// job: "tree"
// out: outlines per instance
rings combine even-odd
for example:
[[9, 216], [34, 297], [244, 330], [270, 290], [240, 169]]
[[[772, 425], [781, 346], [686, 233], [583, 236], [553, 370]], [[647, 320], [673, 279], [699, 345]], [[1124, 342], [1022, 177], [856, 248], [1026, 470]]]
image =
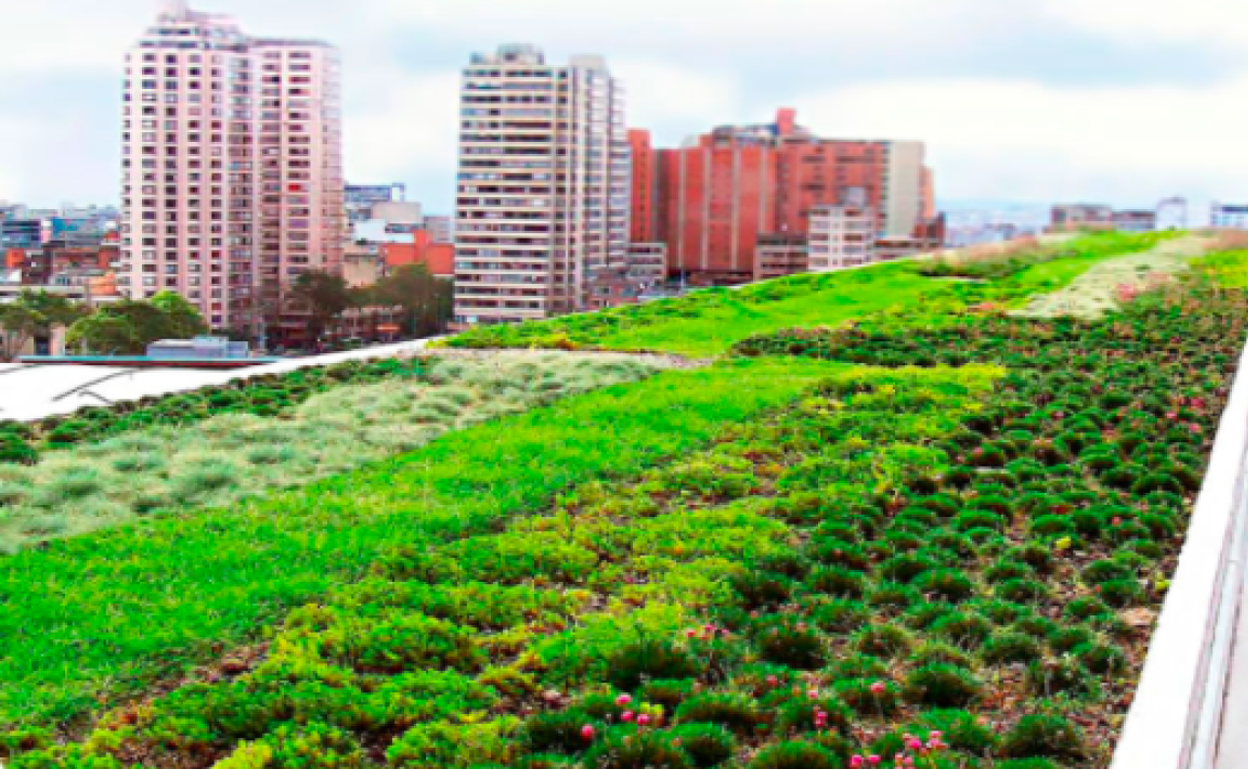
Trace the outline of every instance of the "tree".
[[404, 332], [411, 337], [423, 337], [444, 331], [452, 314], [453, 304], [452, 283], [432, 275], [424, 263], [400, 266], [392, 274], [381, 279], [372, 289], [372, 301], [379, 305], [404, 308]]
[[71, 326], [67, 334], [67, 344], [72, 347], [81, 346], [92, 352], [104, 355], [113, 355], [136, 354], [144, 350], [133, 322], [126, 318], [105, 313], [98, 313], [94, 315], [80, 320]]
[[46, 291], [36, 292], [27, 290], [22, 292], [14, 301], [0, 306], [0, 361], [11, 361], [18, 357], [31, 339], [42, 334], [50, 334], [55, 326], [68, 326], [91, 311], [87, 307], [61, 296], [50, 294]]
[[311, 271], [300, 274], [291, 288], [289, 296], [309, 311], [311, 317], [309, 325], [309, 338], [314, 341], [320, 338], [330, 322], [340, 317], [345, 310], [352, 306], [352, 297], [347, 282], [340, 276], [320, 271]]
[[188, 339], [205, 333], [208, 327], [197, 309], [181, 295], [170, 291], [161, 291], [149, 299], [150, 304], [164, 314], [169, 338]]
[[197, 310], [178, 295], [163, 292], [148, 300], [122, 300], [102, 308], [93, 316], [79, 320], [70, 328], [68, 338], [71, 344], [81, 345], [94, 352], [106, 355], [143, 355], [150, 343], [164, 339], [185, 339], [202, 333], [208, 328]]

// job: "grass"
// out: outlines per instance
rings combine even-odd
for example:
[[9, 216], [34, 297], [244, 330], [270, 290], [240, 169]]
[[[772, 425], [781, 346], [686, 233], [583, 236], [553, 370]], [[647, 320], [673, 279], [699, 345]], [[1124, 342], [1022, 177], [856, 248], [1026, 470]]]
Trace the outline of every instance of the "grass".
[[1059, 291], [1084, 272], [1119, 254], [1145, 251], [1170, 235], [1103, 233], [1068, 240], [1059, 247], [1045, 247], [1023, 259], [1004, 250], [999, 256], [1001, 264], [979, 261], [970, 267], [987, 278], [981, 282], [952, 281], [923, 275], [934, 263], [920, 260], [889, 263], [859, 269], [819, 274], [803, 274], [747, 286], [737, 290], [718, 289], [695, 292], [685, 297], [594, 313], [510, 326], [479, 327], [446, 341], [447, 346], [471, 348], [586, 348], [659, 351], [699, 358], [719, 356], [744, 338], [798, 326], [833, 326], [898, 309], [932, 305], [934, 315], [945, 314], [950, 303], [973, 297], [1017, 305], [1036, 294]]
[[[1176, 274], [1186, 272], [1191, 259], [1201, 254], [1203, 243], [1190, 237], [1175, 241], [1175, 234], [1167, 233], [1159, 236], [1156, 248], [1137, 253], [1127, 252], [1100, 255], [1081, 270], [1061, 275], [1057, 285], [1033, 297], [1019, 312], [1025, 315], [1043, 317], [1070, 315], [1087, 318], [1094, 318], [1118, 308], [1123, 301], [1169, 280]], [[1058, 266], [1064, 274], [1066, 266]]]
[[1196, 266], [1203, 272], [1213, 277], [1218, 284], [1230, 288], [1248, 288], [1248, 251], [1241, 248], [1212, 253], [1196, 261]]
[[914, 273], [908, 264], [892, 264], [806, 280], [810, 284], [811, 292], [771, 302], [758, 303], [728, 295], [721, 306], [710, 309], [700, 317], [689, 319], [673, 319], [665, 323], [622, 329], [599, 338], [598, 344], [607, 349], [630, 350], [655, 350], [699, 358], [721, 355], [736, 342], [750, 334], [776, 330], [797, 324], [833, 325], [880, 311], [893, 306], [912, 303], [934, 288], [931, 281]]
[[13, 500], [0, 513], [0, 552], [14, 552], [29, 544], [119, 526], [140, 517], [201, 509], [219, 509], [277, 490], [290, 489], [420, 447], [444, 433], [504, 415], [521, 413], [561, 397], [650, 376], [659, 369], [654, 363], [623, 356], [570, 356], [552, 354], [499, 357], [492, 360], [432, 359], [421, 365], [425, 376], [389, 378], [366, 384], [344, 384], [313, 396], [281, 417], [237, 413], [208, 418], [189, 426], [158, 426], [46, 454], [39, 464], [0, 466], [4, 494]]
[[730, 425], [756, 412], [787, 403], [830, 367], [811, 363], [731, 363], [704, 370], [672, 371], [630, 386], [616, 386], [524, 414], [452, 433], [421, 450], [291, 492], [209, 516], [170, 518], [59, 542], [0, 561], [0, 682], [0, 724], [65, 722], [183, 671], [220, 651], [253, 639], [286, 609], [361, 577], [382, 553], [397, 546], [441, 542], [485, 531], [499, 522], [537, 508], [576, 483], [631, 474], [705, 444]]

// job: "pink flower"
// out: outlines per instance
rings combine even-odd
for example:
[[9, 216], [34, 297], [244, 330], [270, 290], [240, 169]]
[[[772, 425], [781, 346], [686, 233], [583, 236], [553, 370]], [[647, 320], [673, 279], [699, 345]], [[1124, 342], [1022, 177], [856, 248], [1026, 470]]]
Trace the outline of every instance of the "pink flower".
[[634, 713], [631, 711], [625, 711], [621, 716], [621, 720], [624, 722], [632, 722], [634, 718]]
[[593, 741], [596, 733], [595, 728], [591, 725], [585, 725], [581, 730], [581, 734], [584, 740], [589, 741]]
[[1173, 421], [1173, 420], [1177, 419], [1178, 415], [1176, 412], [1169, 412], [1166, 416], [1169, 420]]
[[643, 727], [648, 725], [651, 721], [651, 717], [646, 714], [640, 714], [636, 720], [638, 725]]
[[1191, 432], [1198, 434], [1203, 432], [1202, 428], [1199, 424], [1193, 423], [1189, 426]]
[[778, 677], [771, 675], [766, 678], [767, 685], [773, 688], [777, 686], [779, 682]]
[[857, 769], [864, 767], [865, 761], [863, 757], [859, 755], [854, 755], [851, 760], [851, 768]]
[[886, 685], [882, 682], [874, 682], [870, 687], [870, 691], [877, 696], [883, 694], [887, 689]]
[[626, 694], [618, 696], [616, 700], [616, 705], [621, 707], [626, 706], [632, 702], [632, 697]]
[[877, 766], [881, 764], [882, 758], [878, 755], [872, 755], [867, 758], [868, 763], [872, 766]]
[[819, 692], [815, 689], [810, 689], [807, 694], [809, 698], [813, 699], [817, 699], [819, 696]]

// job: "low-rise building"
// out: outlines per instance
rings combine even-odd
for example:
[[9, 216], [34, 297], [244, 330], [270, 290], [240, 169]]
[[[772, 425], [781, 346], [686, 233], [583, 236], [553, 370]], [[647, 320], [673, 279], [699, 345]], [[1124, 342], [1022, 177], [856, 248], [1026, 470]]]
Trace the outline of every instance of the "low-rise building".
[[1055, 205], [1052, 209], [1050, 226], [1052, 230], [1057, 232], [1088, 227], [1111, 227], [1114, 222], [1114, 210], [1112, 206], [1100, 204], [1076, 203]]
[[1212, 206], [1211, 213], [1211, 223], [1214, 228], [1248, 229], [1248, 204], [1227, 204], [1215, 202]]
[[662, 283], [665, 279], [667, 271], [667, 248], [665, 243], [631, 243], [628, 248], [627, 259], [628, 264], [627, 276], [638, 284], [640, 291], [644, 292]]
[[1114, 212], [1113, 223], [1115, 229], [1124, 232], [1151, 232], [1157, 230], [1158, 220], [1157, 210], [1122, 210]]
[[801, 234], [781, 233], [763, 233], [758, 235], [755, 251], [754, 281], [766, 280], [810, 271], [810, 241], [807, 236]]
[[864, 265], [875, 261], [876, 214], [870, 207], [844, 206], [819, 206], [812, 210], [810, 228], [809, 271], [823, 272]]

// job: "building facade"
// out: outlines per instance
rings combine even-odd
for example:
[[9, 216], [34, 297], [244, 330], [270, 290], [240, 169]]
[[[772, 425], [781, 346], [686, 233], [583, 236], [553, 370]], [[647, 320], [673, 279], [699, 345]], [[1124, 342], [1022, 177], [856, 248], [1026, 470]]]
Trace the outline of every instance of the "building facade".
[[402, 202], [406, 200], [406, 185], [399, 183], [387, 185], [345, 185], [344, 202], [349, 223], [371, 218], [371, 210], [377, 203]]
[[1151, 232], [1158, 229], [1158, 215], [1156, 210], [1119, 210], [1114, 212], [1113, 219], [1114, 228], [1119, 231], [1126, 232]]
[[442, 215], [427, 215], [424, 219], [424, 224], [432, 242], [438, 244], [453, 244], [455, 229], [453, 217]]
[[1248, 204], [1227, 204], [1214, 202], [1211, 209], [1211, 225], [1217, 228], [1248, 229]]
[[657, 189], [655, 185], [656, 166], [650, 131], [631, 128], [628, 133], [632, 167], [630, 218], [630, 242], [638, 244], [646, 244], [655, 242], [657, 228], [658, 202], [656, 196]]
[[662, 243], [645, 243], [635, 242], [628, 245], [628, 276], [642, 293], [655, 287], [665, 280], [667, 273], [667, 262], [666, 245]]
[[[925, 146], [920, 142], [825, 140], [798, 125], [796, 111], [782, 108], [773, 124], [720, 127], [680, 148], [651, 151], [647, 133], [635, 132], [632, 143], [634, 157], [633, 184], [634, 212], [652, 200], [653, 240], [668, 243], [670, 271], [697, 283], [738, 283], [755, 279], [759, 264], [757, 250], [762, 237], [777, 235], [809, 236], [815, 208], [833, 204], [869, 209], [875, 214], [874, 236], [911, 236], [934, 212], [934, 175], [925, 165]], [[634, 222], [635, 238], [640, 227]]]
[[756, 259], [755, 280], [767, 280], [810, 271], [811, 244], [808, 237], [796, 234], [778, 233], [760, 235], [755, 251]]
[[476, 54], [463, 73], [455, 249], [455, 325], [494, 324], [549, 317], [597, 306], [603, 297], [615, 295], [615, 278], [627, 270], [629, 183], [629, 154], [623, 118], [623, 90], [600, 57], [575, 57], [566, 65], [551, 64], [535, 47], [521, 45], [501, 47], [496, 54]]
[[826, 272], [864, 265], [876, 261], [875, 250], [877, 215], [871, 208], [856, 206], [821, 206], [814, 209], [811, 217], [809, 270], [813, 272]]
[[1081, 227], [1111, 227], [1114, 222], [1114, 210], [1112, 206], [1101, 204], [1076, 203], [1056, 205], [1052, 208], [1050, 226], [1053, 231], [1060, 231], [1074, 229]]
[[337, 50], [319, 41], [268, 39], [247, 37], [230, 17], [190, 10], [184, 0], [172, 0], [127, 56], [123, 109], [123, 176], [119, 286], [125, 295], [139, 299], [163, 290], [177, 291], [195, 305], [213, 328], [260, 328], [267, 318], [280, 325], [297, 325], [284, 308], [284, 291], [299, 274], [312, 270], [339, 271], [342, 259], [344, 206], [341, 152], [340, 71]]

